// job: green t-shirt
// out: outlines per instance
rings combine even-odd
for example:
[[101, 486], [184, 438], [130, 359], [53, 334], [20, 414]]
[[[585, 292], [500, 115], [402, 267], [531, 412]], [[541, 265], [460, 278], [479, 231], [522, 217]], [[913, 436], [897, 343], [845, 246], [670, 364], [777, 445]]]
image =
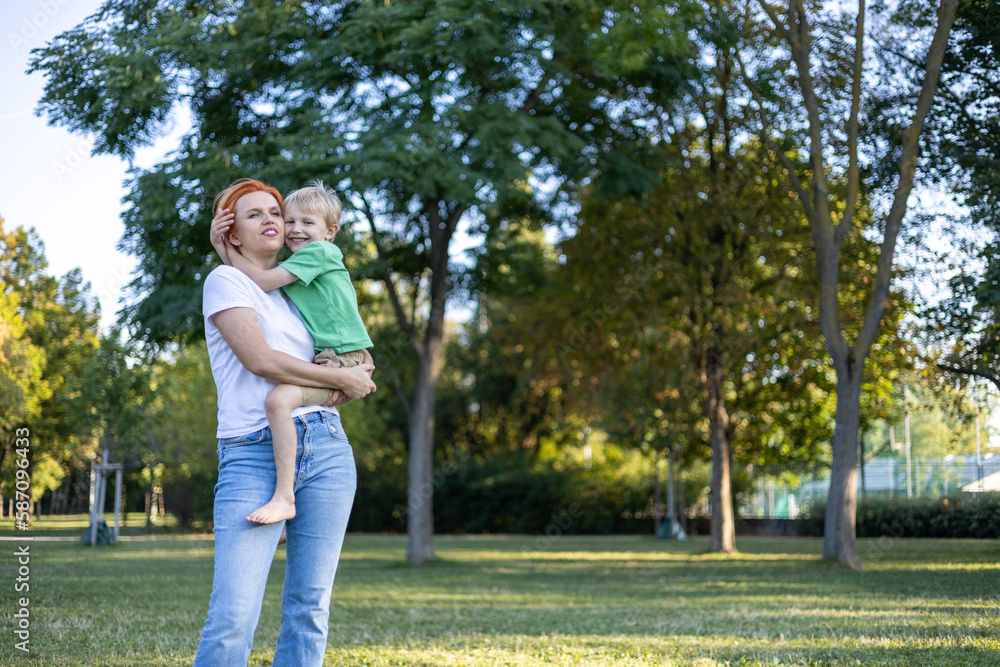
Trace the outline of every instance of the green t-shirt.
[[330, 241], [314, 241], [295, 253], [280, 265], [299, 279], [282, 288], [298, 309], [305, 325], [315, 340], [317, 350], [332, 348], [339, 353], [369, 348], [373, 346], [359, 313], [356, 293], [348, 272], [344, 264], [342, 251]]

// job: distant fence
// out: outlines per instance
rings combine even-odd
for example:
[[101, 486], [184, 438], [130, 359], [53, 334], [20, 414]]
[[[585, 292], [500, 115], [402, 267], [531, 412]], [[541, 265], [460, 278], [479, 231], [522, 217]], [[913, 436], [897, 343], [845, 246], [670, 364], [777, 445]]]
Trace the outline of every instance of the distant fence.
[[[978, 463], [975, 456], [951, 456], [940, 459], [913, 458], [908, 467], [904, 459], [887, 457], [874, 459], [859, 467], [858, 482], [858, 498], [935, 498], [948, 496], [963, 492], [1000, 491], [1000, 455], [985, 454]], [[779, 481], [767, 470], [757, 469], [751, 476], [751, 487], [739, 499], [739, 515], [744, 518], [773, 519], [792, 519], [802, 517], [813, 503], [826, 501], [829, 489], [829, 471], [803, 477], [801, 483], [793, 487]]]

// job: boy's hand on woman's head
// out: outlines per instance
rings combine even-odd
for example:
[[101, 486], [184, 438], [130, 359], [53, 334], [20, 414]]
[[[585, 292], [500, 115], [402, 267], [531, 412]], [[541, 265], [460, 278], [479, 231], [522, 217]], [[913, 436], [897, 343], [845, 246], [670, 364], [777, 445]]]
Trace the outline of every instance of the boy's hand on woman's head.
[[223, 262], [228, 265], [232, 265], [229, 256], [229, 251], [234, 248], [230, 243], [227, 234], [233, 223], [235, 215], [227, 209], [220, 209], [212, 219], [210, 234], [210, 240]]

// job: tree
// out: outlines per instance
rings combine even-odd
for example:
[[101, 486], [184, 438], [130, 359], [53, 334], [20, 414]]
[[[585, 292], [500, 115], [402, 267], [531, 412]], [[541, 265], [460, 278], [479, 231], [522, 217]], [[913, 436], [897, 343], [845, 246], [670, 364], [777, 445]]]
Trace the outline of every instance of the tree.
[[[933, 37], [919, 65], [924, 74], [912, 116], [896, 148], [898, 176], [887, 212], [871, 221], [871, 233], [882, 232], [881, 251], [865, 314], [856, 324], [844, 318], [842, 304], [842, 264], [849, 260], [842, 252], [845, 237], [862, 232], [864, 221], [856, 214], [867, 190], [862, 175], [861, 113], [865, 80], [864, 56], [867, 10], [865, 0], [859, 0], [853, 38], [838, 32], [836, 22], [814, 22], [810, 16], [821, 13], [800, 0], [790, 0], [784, 15], [767, 0], [758, 0], [777, 34], [783, 38], [790, 52], [795, 83], [801, 96], [801, 109], [795, 119], [806, 129], [809, 143], [808, 163], [796, 164], [774, 138], [773, 111], [759, 86], [754, 86], [764, 127], [762, 134], [782, 160], [810, 224], [818, 268], [819, 306], [823, 334], [837, 378], [836, 424], [832, 446], [831, 482], [825, 522], [823, 556], [859, 568], [861, 564], [856, 551], [857, 461], [861, 392], [866, 363], [889, 299], [897, 237], [903, 225], [917, 165], [921, 133], [932, 104], [958, 1], [952, 0], [938, 2]], [[816, 49], [828, 49], [830, 57], [845, 43], [849, 51], [829, 60], [850, 63], [844, 77], [814, 74]], [[847, 100], [846, 123], [836, 115], [843, 110], [840, 100]], [[846, 153], [846, 168], [832, 156]], [[838, 204], [840, 187], [844, 188], [843, 209]], [[750, 83], [756, 73], [744, 70]]]
[[[196, 123], [172, 161], [144, 173], [134, 172], [122, 246], [140, 257], [141, 272], [132, 284], [134, 302], [127, 315], [138, 333], [154, 342], [198, 335], [197, 285], [209, 266], [203, 223], [208, 219], [206, 198], [238, 175], [254, 174], [287, 189], [318, 175], [338, 183], [370, 228], [386, 293], [418, 364], [409, 410], [409, 561], [418, 563], [433, 557], [431, 486], [436, 391], [443, 361], [445, 309], [456, 276], [452, 244], [461, 225], [473, 236], [486, 221], [481, 208], [502, 199], [513, 186], [529, 187], [530, 197], [545, 207], [561, 179], [579, 180], [601, 170], [619, 188], [641, 189], [653, 174], [642, 165], [646, 150], [625, 109], [612, 103], [630, 75], [640, 73], [643, 85], [634, 87], [634, 101], [677, 88], [684, 80], [675, 63], [684, 62], [686, 25], [692, 14], [686, 5], [668, 9], [653, 3], [481, 1], [387, 3], [248, 0], [234, 5], [111, 0], [89, 20], [35, 52], [30, 69], [48, 74], [48, 84], [39, 108], [55, 122], [96, 135], [96, 150], [128, 156], [155, 136], [174, 104], [188, 105]], [[409, 304], [401, 293], [408, 277], [414, 298]]]
[[[139, 466], [146, 444], [143, 429], [143, 418], [150, 389], [150, 369], [129, 345], [119, 327], [113, 327], [100, 335], [96, 352], [84, 361], [82, 374], [74, 379], [69, 391], [75, 398], [75, 411], [79, 416], [77, 428], [81, 434], [86, 433], [96, 441], [98, 452], [108, 452], [104, 462], [123, 463], [124, 473]], [[123, 490], [122, 502], [125, 507], [129, 506], [127, 495]], [[100, 505], [105, 499], [96, 499]]]
[[216, 456], [217, 396], [205, 342], [201, 341], [183, 347], [151, 363], [148, 373], [148, 394], [145, 398], [133, 453], [144, 468], [143, 479], [147, 486], [147, 526], [151, 526], [150, 513], [154, 487], [163, 487], [164, 505], [185, 523], [199, 521], [207, 524], [212, 518], [212, 500], [218, 462]]
[[42, 379], [45, 362], [45, 351], [26, 337], [26, 325], [20, 311], [20, 292], [25, 286], [17, 284], [19, 277], [10, 269], [15, 257], [20, 252], [30, 252], [30, 249], [18, 249], [17, 243], [21, 239], [19, 231], [8, 233], [3, 230], [3, 219], [0, 217], [0, 268], [4, 269], [0, 275], [0, 407], [0, 441], [3, 445], [0, 455], [0, 467], [10, 452], [16, 428], [29, 424], [39, 416], [42, 401], [51, 397], [51, 389]]
[[[582, 212], [577, 235], [562, 245], [572, 290], [564, 303], [575, 325], [568, 340], [548, 331], [579, 374], [572, 381], [607, 405], [611, 395], [647, 397], [613, 402], [639, 411], [624, 421], [654, 429], [639, 436], [641, 441], [663, 443], [666, 431], [677, 432], [681, 423], [696, 434], [702, 430], [711, 450], [713, 476], [710, 550], [735, 553], [735, 513], [732, 492], [733, 443], [736, 435], [783, 441], [792, 428], [780, 429], [781, 417], [765, 418], [751, 426], [748, 394], [757, 397], [765, 415], [781, 403], [776, 388], [797, 386], [802, 397], [817, 375], [806, 363], [816, 357], [807, 350], [811, 339], [795, 340], [796, 333], [812, 328], [804, 279], [812, 270], [802, 249], [807, 242], [801, 211], [775, 175], [778, 159], [753, 138], [748, 92], [738, 74], [737, 45], [765, 52], [767, 42], [745, 30], [729, 16], [734, 3], [711, 2], [693, 41], [690, 85], [662, 114], [655, 108], [642, 121], [654, 146], [661, 182], [641, 198], [597, 196], [602, 184], [598, 178]], [[692, 416], [690, 401], [696, 395], [702, 407]], [[809, 413], [824, 402], [798, 404]], [[636, 366], [643, 367], [642, 377], [629, 377]]]
[[[713, 473], [710, 551], [736, 552], [732, 473], [735, 437], [777, 439], [797, 452], [801, 445], [815, 450], [813, 439], [790, 441], [781, 429], [783, 387], [806, 397], [817, 379], [807, 341], [798, 339], [797, 333], [811, 328], [804, 278], [809, 272], [804, 223], [785, 189], [768, 176], [768, 155], [751, 142], [741, 147], [734, 141], [707, 142], [703, 133], [721, 129], [722, 121], [709, 118], [705, 132], [694, 122], [688, 132], [675, 134], [670, 145], [676, 167], [664, 172], [662, 185], [644, 202], [590, 203], [583, 209], [579, 234], [561, 245], [574, 288], [580, 292], [567, 307], [572, 320], [592, 322], [588, 328], [580, 324], [581, 340], [559, 343], [564, 357], [570, 357], [577, 367], [583, 393], [591, 391], [623, 412], [656, 400], [645, 413], [660, 409], [676, 427], [687, 422], [703, 433], [710, 447]], [[801, 404], [805, 414], [823, 406], [823, 400]], [[654, 389], [637, 386], [652, 376], [661, 384]], [[748, 418], [753, 412], [750, 396], [761, 409], [752, 425]], [[625, 279], [634, 293], [617, 295]], [[700, 405], [700, 418], [693, 418], [690, 401]]]
[[[42, 378], [45, 361], [44, 350], [24, 338], [25, 326], [17, 307], [18, 301], [16, 294], [6, 292], [6, 285], [0, 285], [0, 343], [0, 465], [5, 473], [13, 471], [11, 457], [16, 441], [17, 429], [31, 424], [39, 415], [42, 402], [51, 396], [51, 391]], [[3, 486], [8, 489], [12, 477], [4, 473]]]
[[[84, 366], [97, 349], [97, 335], [100, 310], [96, 298], [92, 297], [79, 269], [74, 269], [59, 279], [49, 275], [43, 244], [34, 230], [19, 227], [9, 233], [0, 232], [0, 278], [7, 301], [16, 304], [17, 317], [10, 321], [16, 328], [18, 317], [23, 325], [22, 341], [44, 351], [43, 357], [25, 347], [21, 350], [37, 362], [43, 361], [40, 380], [31, 379], [25, 406], [38, 412], [24, 414], [33, 418], [29, 424], [32, 442], [29, 472], [39, 470], [42, 474], [33, 479], [32, 489], [36, 500], [46, 491], [57, 487], [64, 471], [63, 463], [77, 451], [91, 446], [85, 435], [88, 425], [86, 413], [78, 411], [76, 388], [84, 374]], [[6, 457], [10, 443], [5, 442], [0, 457]], [[35, 370], [28, 374], [33, 379]]]

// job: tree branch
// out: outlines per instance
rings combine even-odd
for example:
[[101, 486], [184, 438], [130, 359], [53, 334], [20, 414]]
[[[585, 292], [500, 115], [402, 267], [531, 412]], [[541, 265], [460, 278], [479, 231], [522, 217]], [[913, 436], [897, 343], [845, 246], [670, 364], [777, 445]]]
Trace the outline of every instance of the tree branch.
[[803, 205], [808, 220], [812, 223], [814, 212], [808, 195], [799, 177], [795, 166], [771, 135], [769, 130], [770, 124], [764, 104], [763, 97], [747, 72], [738, 48], [735, 52], [735, 57], [740, 67], [743, 78], [757, 103], [762, 125], [761, 136], [765, 143], [769, 145], [776, 154], [788, 172], [791, 181]]
[[847, 178], [847, 191], [845, 212], [837, 225], [835, 233], [838, 245], [840, 244], [853, 223], [853, 218], [856, 212], [860, 186], [860, 171], [858, 161], [859, 118], [864, 56], [863, 48], [864, 42], [864, 26], [866, 6], [865, 0], [859, 0], [855, 34], [855, 53], [852, 77], [852, 93], [851, 108], [848, 123], [848, 152], [849, 162]]
[[886, 219], [885, 233], [877, 265], [875, 284], [862, 326], [853, 346], [853, 353], [856, 360], [863, 360], [874, 340], [888, 300], [895, 245], [907, 207], [908, 198], [913, 186], [919, 151], [919, 140], [924, 123], [932, 105], [951, 28], [954, 21], [958, 0], [941, 0], [935, 33], [927, 54], [926, 73], [911, 124], [904, 132], [899, 169], [900, 174], [893, 202]]
[[775, 9], [763, 0], [758, 0], [761, 7], [768, 15], [776, 29], [785, 40], [791, 42], [791, 36], [789, 30], [780, 20]]
[[798, 72], [798, 80], [807, 114], [810, 143], [810, 163], [812, 171], [812, 202], [816, 215], [811, 221], [817, 226], [832, 224], [829, 206], [829, 190], [823, 153], [823, 125], [820, 113], [820, 102], [815, 90], [810, 65], [811, 37], [809, 23], [801, 0], [795, 0], [789, 3], [790, 19], [794, 9], [796, 30], [789, 32], [792, 37], [790, 44], [792, 58]]
[[360, 209], [369, 222], [372, 234], [373, 241], [380, 259], [384, 263], [383, 280], [386, 286], [389, 297], [398, 321], [407, 339], [416, 352], [421, 357], [424, 353], [424, 346], [417, 337], [412, 321], [407, 316], [401, 304], [388, 261], [388, 257], [381, 240], [381, 236], [377, 228], [373, 211], [364, 194], [360, 195], [363, 205]]
[[[810, 145], [811, 182], [813, 214], [808, 216], [816, 255], [820, 290], [819, 299], [820, 322], [826, 344], [838, 376], [849, 371], [849, 347], [844, 337], [838, 296], [839, 288], [839, 246], [831, 214], [830, 193], [823, 153], [823, 128], [819, 101], [810, 71], [811, 34], [805, 8], [801, 0], [788, 0], [788, 29], [785, 34], [798, 75], [798, 82], [807, 114]], [[777, 14], [769, 11], [773, 22]]]
[[1000, 376], [989, 372], [967, 367], [956, 367], [938, 363], [937, 367], [942, 370], [953, 373], [958, 374], [984, 378], [990, 381], [1000, 390]]
[[449, 216], [446, 222], [446, 234], [449, 242], [457, 228], [458, 223], [468, 207], [464, 204], [458, 204], [450, 211]]
[[[969, 123], [975, 125], [978, 121], [968, 112], [968, 106], [952, 88], [940, 82], [937, 90], [943, 94], [956, 104], [956, 109]], [[917, 60], [888, 46], [882, 49], [915, 67], [924, 68], [924, 63]], [[995, 83], [975, 72], [968, 72], [966, 73], [991, 90], [994, 95], [1000, 97], [1000, 87], [997, 87]]]

